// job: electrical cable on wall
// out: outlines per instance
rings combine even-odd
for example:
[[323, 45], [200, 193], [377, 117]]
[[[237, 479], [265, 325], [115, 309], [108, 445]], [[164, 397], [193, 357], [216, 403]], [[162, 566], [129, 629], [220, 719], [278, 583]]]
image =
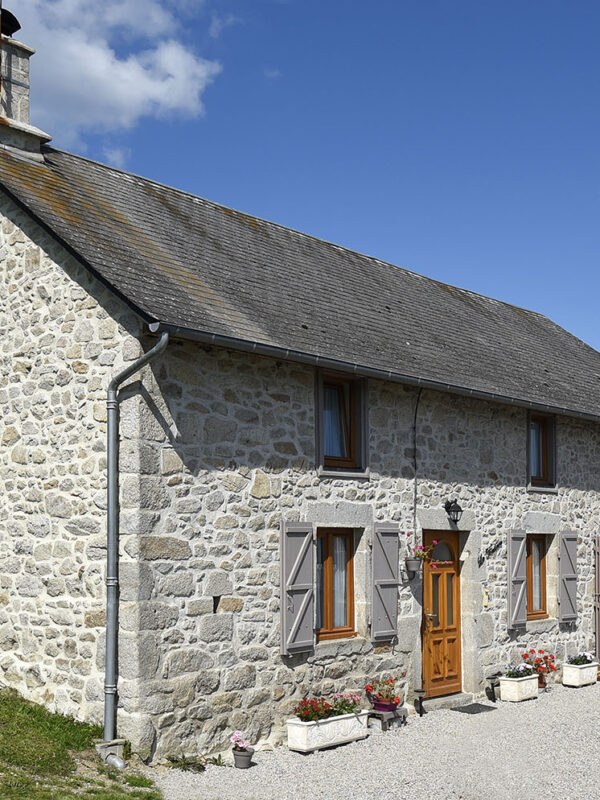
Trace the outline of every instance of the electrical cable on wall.
[[414, 471], [413, 494], [413, 533], [416, 543], [417, 515], [417, 496], [418, 486], [417, 463], [417, 436], [416, 431], [419, 406], [423, 390], [422, 386], [418, 393], [414, 411], [413, 428], [413, 465]]

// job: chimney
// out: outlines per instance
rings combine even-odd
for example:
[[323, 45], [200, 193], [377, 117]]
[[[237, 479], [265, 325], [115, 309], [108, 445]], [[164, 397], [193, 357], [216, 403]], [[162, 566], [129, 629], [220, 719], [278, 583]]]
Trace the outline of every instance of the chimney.
[[29, 60], [35, 51], [12, 37], [21, 27], [12, 13], [2, 8], [0, 19], [1, 38], [0, 133], [0, 148], [33, 160], [43, 161], [41, 146], [52, 139], [49, 135], [30, 124], [30, 99]]

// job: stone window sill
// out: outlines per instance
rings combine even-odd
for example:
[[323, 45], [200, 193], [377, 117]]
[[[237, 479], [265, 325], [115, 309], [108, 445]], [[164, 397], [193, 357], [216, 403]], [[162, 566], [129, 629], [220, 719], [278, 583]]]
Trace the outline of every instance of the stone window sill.
[[370, 472], [369, 468], [362, 470], [344, 470], [338, 469], [338, 470], [322, 467], [318, 467], [318, 477], [326, 479], [339, 479], [370, 480]]
[[525, 628], [527, 633], [545, 633], [557, 626], [558, 622], [557, 618], [549, 616], [541, 619], [531, 620], [527, 620]]
[[528, 493], [537, 494], [542, 493], [558, 495], [558, 486], [541, 486], [533, 485], [529, 483], [526, 488]]

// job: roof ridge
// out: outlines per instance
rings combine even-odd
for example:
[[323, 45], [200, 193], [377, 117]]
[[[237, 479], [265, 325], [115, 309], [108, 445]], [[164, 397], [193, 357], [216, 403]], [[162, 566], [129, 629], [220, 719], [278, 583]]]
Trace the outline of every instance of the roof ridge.
[[156, 180], [115, 166], [109, 165], [91, 158], [52, 146], [48, 145], [43, 149], [63, 153], [70, 157], [82, 160], [108, 170], [141, 180], [200, 202], [206, 203], [218, 209], [229, 211], [304, 237], [344, 251], [350, 254], [376, 262], [381, 265], [403, 271], [418, 278], [431, 282], [443, 287], [448, 287], [482, 299], [495, 302], [544, 319], [551, 319], [543, 313], [463, 287], [448, 283], [396, 264], [314, 235], [237, 209]]

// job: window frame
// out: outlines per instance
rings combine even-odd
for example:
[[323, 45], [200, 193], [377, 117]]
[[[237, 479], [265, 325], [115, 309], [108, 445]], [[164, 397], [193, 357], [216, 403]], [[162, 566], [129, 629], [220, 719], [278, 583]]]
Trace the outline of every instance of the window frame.
[[[554, 489], [556, 485], [556, 422], [554, 416], [533, 412], [529, 412], [527, 419], [527, 460], [528, 488], [535, 490]], [[542, 452], [542, 475], [533, 475], [532, 468], [531, 427], [534, 422], [540, 424], [540, 444]]]
[[[315, 404], [316, 464], [319, 474], [325, 477], [344, 477], [369, 478], [368, 459], [368, 429], [367, 380], [342, 373], [338, 373], [318, 370], [315, 385]], [[350, 457], [325, 456], [324, 389], [326, 385], [338, 387], [348, 386], [349, 394], [349, 413], [347, 439]]]
[[[326, 542], [326, 554], [323, 564], [323, 585], [322, 589], [323, 603], [323, 627], [316, 629], [316, 642], [334, 639], [354, 637], [357, 633], [355, 626], [354, 568], [354, 530], [346, 528], [317, 528], [317, 541], [323, 538]], [[347, 625], [335, 627], [333, 625], [333, 540], [334, 536], [344, 536], [347, 541], [347, 576], [346, 580], [347, 596]], [[315, 570], [315, 593], [318, 598], [318, 570]]]
[[[526, 539], [526, 579], [527, 601], [527, 620], [533, 620], [544, 619], [549, 618], [546, 576], [546, 561], [548, 549], [547, 536], [544, 534], [527, 534]], [[532, 542], [535, 540], [541, 542], [540, 575], [541, 596], [542, 600], [540, 609], [533, 609], [533, 551]]]

